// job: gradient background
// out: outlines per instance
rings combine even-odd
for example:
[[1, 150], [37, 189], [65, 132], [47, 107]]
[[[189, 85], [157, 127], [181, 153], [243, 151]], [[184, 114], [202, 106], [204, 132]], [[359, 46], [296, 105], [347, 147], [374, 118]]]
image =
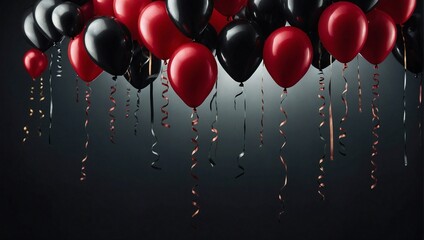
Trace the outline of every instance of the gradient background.
[[[347, 157], [336, 154], [336, 161], [325, 161], [326, 202], [322, 202], [317, 192], [318, 161], [322, 153], [323, 144], [320, 140], [317, 129], [320, 119], [317, 111], [321, 103], [317, 96], [319, 87], [317, 71], [312, 67], [302, 81], [290, 90], [285, 106], [289, 116], [286, 127], [288, 142], [284, 152], [288, 165], [289, 182], [286, 192], [286, 213], [279, 224], [276, 215], [279, 209], [277, 195], [284, 176], [278, 156], [282, 140], [278, 132], [278, 125], [282, 118], [278, 108], [280, 89], [265, 72], [265, 146], [259, 150], [260, 110], [260, 81], [263, 71], [261, 66], [246, 84], [248, 103], [247, 155], [242, 161], [247, 173], [239, 179], [233, 179], [238, 173], [236, 158], [242, 147], [242, 108], [234, 112], [232, 100], [239, 88], [221, 68], [219, 75], [219, 108], [220, 120], [217, 126], [220, 132], [217, 166], [211, 169], [207, 159], [209, 144], [212, 136], [209, 127], [214, 117], [208, 107], [211, 95], [199, 109], [200, 152], [197, 172], [200, 177], [201, 212], [197, 220], [198, 230], [191, 229], [191, 188], [193, 181], [190, 175], [191, 132], [190, 111], [171, 90], [169, 112], [171, 129], [164, 129], [157, 120], [155, 127], [159, 140], [157, 149], [162, 156], [159, 164], [164, 170], [155, 172], [149, 165], [154, 159], [149, 150], [153, 140], [150, 134], [148, 88], [142, 91], [141, 123], [138, 137], [133, 135], [134, 118], [125, 119], [126, 82], [122, 78], [118, 79], [116, 122], [117, 144], [111, 144], [108, 139], [109, 88], [112, 83], [111, 77], [105, 73], [93, 83], [91, 118], [89, 129], [91, 137], [86, 183], [79, 182], [81, 163], [84, 152], [84, 101], [75, 102], [75, 77], [66, 56], [67, 40], [63, 44], [63, 78], [54, 80], [54, 117], [51, 146], [47, 139], [48, 119], [42, 120], [44, 135], [40, 138], [33, 132], [27, 144], [22, 144], [22, 128], [28, 120], [27, 114], [30, 79], [22, 65], [22, 56], [29, 48], [21, 32], [21, 16], [34, 0], [5, 2], [2, 7], [1, 26], [1, 132], [2, 139], [0, 161], [0, 239], [287, 239], [385, 239], [414, 240], [423, 239], [423, 150], [418, 127], [422, 110], [417, 110], [419, 80], [408, 74], [407, 100], [407, 122], [409, 167], [403, 167], [403, 141], [402, 108], [403, 68], [391, 55], [380, 68], [380, 112], [381, 122], [378, 167], [378, 188], [370, 192], [371, 116], [371, 104], [372, 66], [361, 58], [360, 67], [363, 90], [363, 114], [358, 113], [356, 61], [350, 63], [347, 76], [349, 83], [349, 117], [345, 125], [347, 132]], [[333, 87], [336, 130], [344, 109], [339, 97], [344, 84], [340, 76], [342, 65], [334, 64]], [[155, 81], [155, 117], [160, 120], [161, 90], [160, 81]], [[44, 113], [48, 113], [48, 96], [43, 106]], [[35, 129], [40, 121], [33, 119], [30, 126]], [[325, 72], [327, 85], [331, 72], [329, 68]], [[135, 91], [132, 91], [132, 111], [135, 104]], [[323, 130], [328, 140], [327, 125]], [[80, 82], [81, 94], [85, 87]]]

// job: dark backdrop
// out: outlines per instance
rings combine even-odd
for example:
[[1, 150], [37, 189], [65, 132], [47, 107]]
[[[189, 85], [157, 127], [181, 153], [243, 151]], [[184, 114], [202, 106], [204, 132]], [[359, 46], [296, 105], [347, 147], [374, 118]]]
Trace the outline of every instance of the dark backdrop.
[[[280, 89], [265, 73], [265, 146], [259, 150], [261, 67], [247, 83], [248, 109], [247, 153], [243, 161], [247, 173], [239, 179], [233, 179], [238, 173], [236, 158], [242, 147], [242, 110], [233, 111], [232, 98], [240, 89], [220, 68], [219, 105], [219, 122], [220, 138], [216, 168], [209, 167], [207, 156], [211, 135], [209, 126], [215, 116], [207, 109], [210, 98], [199, 108], [200, 120], [200, 147], [197, 173], [200, 177], [201, 212], [197, 220], [198, 230], [191, 228], [191, 188], [193, 181], [190, 175], [191, 132], [190, 111], [171, 90], [169, 108], [171, 129], [165, 129], [156, 121], [155, 126], [159, 140], [157, 149], [160, 153], [162, 171], [153, 170], [149, 165], [154, 159], [150, 151], [152, 140], [149, 123], [148, 90], [142, 91], [141, 122], [138, 136], [133, 135], [134, 118], [124, 119], [125, 85], [123, 78], [118, 79], [116, 138], [117, 145], [108, 142], [108, 94], [112, 79], [105, 73], [93, 83], [93, 96], [89, 130], [91, 137], [86, 182], [79, 182], [81, 162], [84, 152], [84, 101], [75, 102], [75, 78], [66, 56], [67, 40], [63, 44], [64, 78], [53, 80], [54, 113], [51, 146], [47, 142], [48, 118], [42, 121], [43, 137], [37, 137], [35, 129], [39, 123], [36, 116], [31, 122], [31, 137], [24, 146], [21, 142], [23, 136], [22, 128], [27, 121], [28, 97], [31, 82], [22, 65], [22, 56], [29, 47], [25, 42], [21, 30], [21, 17], [33, 0], [2, 2], [1, 13], [1, 90], [0, 221], [0, 239], [267, 239], [357, 239], [418, 240], [423, 238], [423, 155], [418, 124], [423, 110], [417, 109], [419, 80], [408, 74], [407, 101], [407, 122], [409, 167], [403, 167], [403, 142], [402, 107], [403, 71], [401, 66], [391, 55], [380, 68], [380, 107], [381, 125], [377, 176], [379, 180], [377, 189], [370, 191], [371, 121], [371, 90], [373, 69], [364, 59], [360, 58], [360, 68], [363, 90], [363, 113], [358, 113], [356, 61], [350, 62], [347, 77], [350, 85], [348, 94], [349, 117], [345, 125], [347, 132], [347, 157], [336, 154], [335, 162], [327, 160], [324, 164], [327, 201], [322, 202], [317, 192], [318, 161], [322, 153], [323, 144], [320, 140], [317, 129], [320, 119], [317, 110], [321, 103], [318, 97], [318, 73], [313, 67], [298, 85], [289, 90], [289, 96], [285, 104], [289, 117], [286, 127], [288, 142], [284, 152], [288, 165], [289, 182], [286, 191], [286, 212], [279, 223], [276, 216], [279, 206], [277, 195], [283, 179], [283, 170], [278, 157], [281, 138], [277, 130], [282, 117], [278, 110]], [[344, 109], [339, 97], [343, 87], [340, 64], [334, 64], [333, 87], [336, 130]], [[161, 117], [160, 107], [162, 86], [155, 81], [155, 107], [157, 120]], [[48, 97], [46, 81], [46, 100], [43, 104], [44, 113], [48, 112]], [[131, 109], [134, 110], [135, 92], [131, 92]], [[329, 68], [325, 72], [327, 85], [331, 72]], [[327, 124], [323, 135], [328, 139]], [[86, 89], [80, 83], [81, 92]]]

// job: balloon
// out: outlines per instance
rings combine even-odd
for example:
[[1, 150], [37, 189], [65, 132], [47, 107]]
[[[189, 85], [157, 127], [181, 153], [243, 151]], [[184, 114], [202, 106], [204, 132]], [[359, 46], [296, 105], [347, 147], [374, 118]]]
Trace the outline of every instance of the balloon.
[[202, 104], [212, 90], [217, 78], [217, 65], [215, 59], [206, 47], [197, 43], [187, 43], [177, 49], [170, 59], [168, 70], [168, 74], [171, 86], [177, 94], [189, 107], [196, 108]]
[[47, 37], [52, 40], [52, 41], [57, 42], [61, 41], [63, 37], [60, 33], [55, 27], [52, 21], [52, 15], [54, 8], [62, 2], [61, 0], [39, 0], [35, 6], [34, 11], [34, 17], [35, 21], [45, 35]]
[[353, 59], [360, 51], [364, 45], [368, 34], [368, 22], [365, 15], [361, 9], [353, 3], [347, 2], [338, 2], [329, 6], [322, 14], [319, 21], [319, 26], [318, 30], [320, 38], [325, 48], [338, 60], [343, 63], [347, 63]]
[[33, 47], [38, 49], [44, 52], [45, 51], [50, 48], [53, 44], [53, 42], [43, 34], [37, 26], [35, 22], [35, 21], [32, 9], [25, 13], [25, 15], [23, 23], [23, 31], [28, 43], [32, 45]]
[[271, 33], [278, 28], [285, 26], [286, 22], [282, 8], [280, 4], [280, 0], [249, 0], [247, 6], [248, 10], [248, 14], [251, 20], [255, 21], [261, 28], [264, 36], [268, 36]]
[[249, 79], [253, 73], [254, 73], [261, 62], [262, 58], [263, 43], [263, 39], [256, 26], [244, 20], [236, 20], [227, 25], [221, 32], [218, 39], [217, 57], [220, 63], [227, 73], [237, 82], [243, 82]]
[[231, 20], [242, 20], [240, 19], [246, 20], [250, 20], [250, 16], [248, 7], [247, 5], [245, 6], [237, 13], [232, 17], [233, 19]]
[[40, 77], [42, 74], [46, 69], [48, 65], [48, 59], [46, 55], [44, 53], [37, 49], [31, 49], [25, 53], [23, 59], [24, 66], [26, 70], [33, 79]]
[[169, 59], [176, 49], [183, 44], [192, 41], [183, 35], [174, 24], [169, 17], [166, 11], [165, 3], [161, 1], [155, 1], [146, 6], [140, 15], [138, 24], [139, 34], [144, 45], [157, 57], [164, 60]]
[[422, 14], [418, 13], [414, 13], [408, 21], [404, 25], [403, 29], [398, 26], [397, 32], [397, 39], [396, 44], [392, 52], [396, 59], [403, 65], [404, 63], [404, 45], [402, 35], [402, 30], [405, 37], [406, 51], [407, 69], [413, 73], [417, 74], [423, 72], [423, 68], [424, 64], [423, 57], [424, 53], [423, 46], [423, 35]]
[[157, 79], [161, 71], [161, 60], [157, 58], [150, 53], [145, 47], [141, 47], [137, 44], [135, 44], [134, 49], [133, 57], [131, 62], [130, 67], [124, 76], [131, 85], [135, 88], [139, 90], [143, 89], [149, 85], [155, 80]]
[[195, 38], [205, 29], [212, 14], [213, 8], [213, 0], [166, 0], [166, 8], [169, 15], [174, 24], [178, 27], [179, 30], [187, 36], [193, 39]]
[[214, 27], [217, 33], [219, 33], [226, 25], [229, 21], [228, 21], [227, 17], [226, 17], [221, 14], [216, 10], [214, 9], [211, 16], [209, 23]]
[[[378, 0], [334, 0], [334, 2], [344, 1], [348, 1], [353, 3], [355, 4], [363, 10], [363, 12], [367, 13], [369, 12], [375, 7], [378, 2]], [[389, 0], [391, 1], [393, 0]]]
[[94, 10], [93, 3], [90, 1], [80, 7], [80, 9], [83, 15], [84, 19], [84, 25], [86, 25], [94, 16]]
[[135, 39], [141, 42], [138, 32], [138, 18], [141, 12], [152, 0], [115, 0], [113, 6], [114, 13], [116, 18], [121, 22], [127, 26], [131, 33], [133, 39]]
[[361, 51], [361, 55], [369, 62], [372, 64], [377, 65], [384, 61], [389, 54], [392, 50], [396, 42], [396, 26], [392, 18], [382, 11], [376, 9], [367, 14], [369, 31], [368, 36], [366, 43]]
[[81, 32], [84, 26], [84, 19], [83, 14], [76, 4], [69, 2], [64, 2], [55, 7], [52, 14], [52, 21], [57, 30], [63, 35], [73, 38]]
[[92, 0], [94, 9], [94, 12], [96, 16], [109, 16], [113, 17], [114, 15], [114, 10], [113, 8], [114, 0]]
[[393, 19], [396, 24], [402, 24], [406, 22], [411, 16], [413, 13], [416, 6], [416, 0], [380, 0], [377, 6], [378, 9], [383, 11], [390, 15]]
[[301, 30], [295, 27], [282, 27], [273, 32], [265, 42], [263, 55], [265, 66], [276, 83], [283, 88], [289, 88], [296, 84], [307, 72], [312, 62], [313, 54], [312, 45], [307, 35]]
[[218, 37], [217, 33], [213, 27], [212, 25], [208, 24], [207, 26], [200, 35], [195, 41], [205, 46], [215, 55], [217, 45]]
[[132, 53], [132, 41], [130, 33], [126, 27], [111, 17], [98, 17], [89, 23], [85, 31], [84, 40], [85, 47], [88, 53], [94, 62], [104, 70], [115, 76], [122, 75], [126, 72], [131, 61]]
[[324, 9], [331, 3], [330, 0], [280, 0], [281, 5], [283, 8], [285, 16], [287, 20], [290, 24], [292, 26], [298, 27], [306, 32], [316, 31], [318, 27], [318, 21]]
[[215, 9], [223, 15], [228, 17], [232, 17], [233, 16], [241, 10], [247, 4], [247, 0], [215, 0], [214, 3], [214, 5]]
[[68, 57], [71, 65], [77, 74], [83, 81], [87, 82], [91, 82], [101, 74], [103, 70], [93, 62], [86, 50], [84, 45], [83, 32], [74, 38], [70, 40], [68, 47]]
[[330, 59], [331, 56], [326, 49], [325, 49], [320, 40], [317, 32], [314, 32], [309, 35], [312, 44], [313, 50], [313, 57], [312, 64], [316, 69], [321, 70], [322, 70], [328, 67], [331, 63], [335, 61], [335, 58], [332, 57], [330, 62]]

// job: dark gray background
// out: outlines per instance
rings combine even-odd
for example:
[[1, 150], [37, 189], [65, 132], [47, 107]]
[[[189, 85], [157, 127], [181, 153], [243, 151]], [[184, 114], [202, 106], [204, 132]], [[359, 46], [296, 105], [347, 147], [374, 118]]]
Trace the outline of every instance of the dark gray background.
[[[149, 124], [149, 93], [147, 89], [142, 91], [141, 122], [137, 138], [133, 134], [134, 118], [124, 119], [125, 90], [126, 84], [122, 78], [118, 79], [116, 122], [117, 145], [111, 144], [108, 139], [109, 88], [112, 83], [111, 76], [104, 74], [94, 82], [90, 126], [91, 139], [86, 182], [79, 182], [81, 162], [84, 152], [85, 133], [83, 128], [85, 102], [75, 103], [75, 77], [66, 56], [67, 40], [63, 45], [64, 78], [54, 80], [54, 117], [51, 146], [47, 140], [48, 119], [42, 121], [44, 135], [38, 139], [34, 130], [27, 144], [22, 144], [22, 128], [28, 119], [27, 114], [30, 79], [22, 65], [22, 56], [29, 47], [25, 42], [21, 30], [21, 16], [33, 1], [3, 2], [1, 21], [1, 112], [0, 211], [0, 239], [258, 239], [356, 239], [417, 240], [423, 238], [423, 153], [418, 127], [422, 110], [417, 109], [419, 80], [408, 74], [407, 100], [407, 122], [409, 167], [403, 167], [403, 144], [402, 107], [403, 71], [401, 66], [391, 55], [380, 68], [380, 111], [381, 123], [378, 166], [379, 183], [376, 190], [370, 192], [371, 112], [372, 66], [361, 58], [360, 67], [363, 89], [363, 114], [358, 113], [356, 60], [350, 63], [347, 76], [349, 83], [349, 117], [345, 125], [347, 130], [347, 157], [337, 154], [334, 162], [325, 161], [326, 202], [321, 202], [317, 191], [318, 161], [323, 151], [317, 128], [320, 121], [317, 110], [321, 102], [318, 98], [318, 72], [312, 68], [299, 84], [292, 88], [285, 104], [289, 117], [286, 127], [288, 142], [284, 155], [288, 163], [289, 184], [286, 190], [286, 213], [279, 224], [276, 216], [279, 206], [277, 195], [283, 179], [283, 170], [278, 157], [281, 138], [277, 130], [282, 117], [278, 110], [280, 89], [265, 72], [265, 146], [259, 150], [260, 110], [260, 80], [263, 72], [262, 66], [246, 84], [248, 104], [247, 156], [242, 160], [247, 173], [238, 180], [233, 179], [238, 173], [236, 158], [242, 147], [242, 110], [234, 111], [232, 101], [239, 88], [221, 68], [219, 75], [219, 94], [220, 120], [217, 126], [220, 132], [217, 167], [209, 167], [207, 157], [211, 134], [209, 127], [215, 115], [208, 110], [209, 97], [199, 109], [200, 121], [200, 148], [197, 172], [200, 177], [201, 212], [197, 220], [198, 230], [191, 229], [191, 188], [193, 181], [190, 176], [191, 131], [190, 118], [191, 110], [171, 91], [169, 108], [171, 129], [163, 129], [157, 120], [155, 126], [159, 140], [158, 151], [163, 155], [159, 164], [163, 171], [155, 171], [149, 165], [154, 159], [150, 152], [152, 141]], [[344, 109], [339, 97], [344, 83], [340, 76], [342, 66], [338, 63], [333, 66], [335, 118], [336, 130]], [[162, 85], [155, 81], [155, 115], [158, 120], [162, 116], [160, 110]], [[327, 85], [331, 72], [329, 68], [325, 72]], [[38, 120], [31, 120], [32, 130], [38, 125]], [[43, 106], [44, 112], [48, 112], [48, 97]], [[132, 91], [132, 111], [135, 103], [135, 91]], [[328, 140], [328, 126], [323, 129]]]

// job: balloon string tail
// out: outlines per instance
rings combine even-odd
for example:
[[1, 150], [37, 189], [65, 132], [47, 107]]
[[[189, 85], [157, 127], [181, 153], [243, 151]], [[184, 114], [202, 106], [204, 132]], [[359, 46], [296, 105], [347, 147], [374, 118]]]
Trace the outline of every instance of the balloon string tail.
[[154, 92], [153, 83], [151, 83], [150, 86], [150, 110], [151, 116], [150, 120], [151, 126], [151, 134], [154, 140], [154, 142], [151, 147], [151, 154], [155, 156], [155, 160], [151, 163], [151, 167], [156, 170], [161, 170], [161, 167], [157, 166], [157, 162], [158, 163], [160, 159], [160, 155], [159, 153], [155, 151], [155, 147], [156, 147], [158, 143], [158, 139], [155, 133], [154, 128], [154, 98], [153, 94]]
[[[215, 85], [215, 92], [210, 102], [210, 111], [212, 112], [214, 111], [213, 106], [214, 104], [215, 106], [215, 118], [213, 122], [211, 124], [211, 131], [213, 135], [212, 139], [210, 144], [208, 157], [210, 165], [213, 167], [217, 166], [216, 165], [216, 161], [215, 163], [214, 158], [216, 158], [218, 146], [218, 142], [219, 132], [217, 128], [215, 126], [218, 121], [218, 104], [217, 100], [218, 96], [218, 80]], [[212, 150], [215, 145], [214, 152], [212, 155]]]
[[161, 83], [164, 88], [164, 89], [162, 92], [162, 97], [165, 102], [163, 106], [161, 107], [161, 111], [163, 115], [161, 122], [162, 126], [166, 128], [170, 128], [170, 124], [168, 123], [166, 123], [166, 121], [169, 117], [169, 111], [168, 113], [167, 108], [169, 105], [169, 98], [167, 95], [167, 94], [169, 91], [169, 81], [167, 75], [167, 62], [165, 62], [165, 66], [162, 72], [161, 77], [162, 83]]
[[85, 98], [86, 104], [85, 115], [86, 117], [84, 127], [86, 135], [86, 141], [84, 146], [85, 150], [85, 155], [81, 162], [81, 174], [80, 181], [84, 181], [85, 180], [87, 176], [86, 171], [86, 163], [88, 159], [88, 155], [89, 137], [88, 129], [89, 121], [89, 112], [91, 105], [91, 96], [92, 90], [89, 83], [87, 83], [87, 89], [85, 93]]
[[372, 103], [372, 120], [373, 124], [372, 133], [374, 139], [372, 142], [371, 165], [372, 168], [371, 173], [371, 177], [372, 183], [370, 188], [375, 189], [377, 185], [378, 180], [376, 176], [377, 166], [376, 159], [377, 161], [378, 154], [378, 150], [379, 138], [378, 131], [380, 128], [380, 121], [378, 104], [379, 94], [379, 78], [378, 67], [377, 64], [374, 68], [375, 72], [373, 76], [374, 85], [372, 87], [372, 92], [373, 96]]
[[109, 139], [111, 143], [115, 144], [115, 133], [116, 135], [115, 129], [115, 125], [116, 119], [114, 114], [116, 107], [116, 101], [114, 97], [115, 94], [117, 90], [117, 86], [116, 77], [113, 77], [114, 83], [110, 88], [111, 89], [109, 99], [111, 103], [111, 107], [109, 109], [109, 114], [110, 120], [109, 124], [110, 128], [109, 129], [110, 135]]
[[191, 142], [193, 143], [194, 147], [191, 153], [191, 176], [195, 182], [193, 186], [191, 191], [193, 199], [192, 202], [192, 206], [194, 207], [194, 211], [191, 217], [194, 218], [198, 215], [200, 211], [200, 207], [198, 201], [199, 196], [197, 188], [198, 188], [199, 177], [195, 173], [194, 171], [198, 163], [196, 156], [196, 154], [199, 150], [198, 139], [199, 138], [198, 131], [196, 127], [198, 125], [199, 121], [199, 116], [198, 116], [196, 108], [194, 108], [192, 114], [191, 113], [192, 125], [192, 130], [195, 136], [195, 137], [191, 138]]
[[347, 131], [344, 127], [343, 124], [347, 121], [348, 115], [348, 104], [347, 100], [348, 86], [348, 82], [345, 75], [346, 71], [348, 67], [347, 64], [344, 64], [342, 72], [342, 77], [344, 80], [345, 84], [344, 89], [341, 95], [341, 100], [345, 107], [345, 113], [343, 117], [341, 119], [339, 123], [340, 124], [339, 129], [339, 138], [338, 136], [339, 141], [339, 145], [340, 147], [339, 152], [342, 156], [346, 156], [346, 146], [344, 142], [343, 141], [347, 136]]
[[245, 169], [243, 165], [241, 164], [241, 160], [244, 158], [246, 150], [246, 132], [247, 108], [247, 103], [246, 96], [243, 83], [240, 84], [241, 90], [241, 92], [236, 95], [234, 99], [234, 108], [236, 111], [237, 107], [237, 98], [243, 95], [244, 117], [243, 115], [243, 146], [242, 150], [239, 154], [237, 158], [237, 160], [238, 168], [239, 168], [241, 172], [235, 177], [237, 179], [245, 174]]
[[284, 126], [287, 124], [288, 116], [286, 111], [283, 106], [284, 101], [287, 97], [287, 89], [283, 89], [281, 96], [280, 107], [280, 111], [283, 116], [283, 120], [280, 122], [279, 127], [279, 132], [283, 139], [279, 152], [279, 155], [280, 161], [283, 167], [283, 173], [284, 177], [283, 182], [278, 194], [278, 198], [280, 203], [280, 209], [278, 213], [278, 217], [279, 221], [281, 220], [281, 216], [285, 213], [286, 209], [285, 208], [285, 199], [284, 195], [286, 187], [287, 187], [288, 179], [288, 169], [286, 161], [283, 155], [283, 151], [287, 143], [287, 138], [286, 134], [284, 130]]

